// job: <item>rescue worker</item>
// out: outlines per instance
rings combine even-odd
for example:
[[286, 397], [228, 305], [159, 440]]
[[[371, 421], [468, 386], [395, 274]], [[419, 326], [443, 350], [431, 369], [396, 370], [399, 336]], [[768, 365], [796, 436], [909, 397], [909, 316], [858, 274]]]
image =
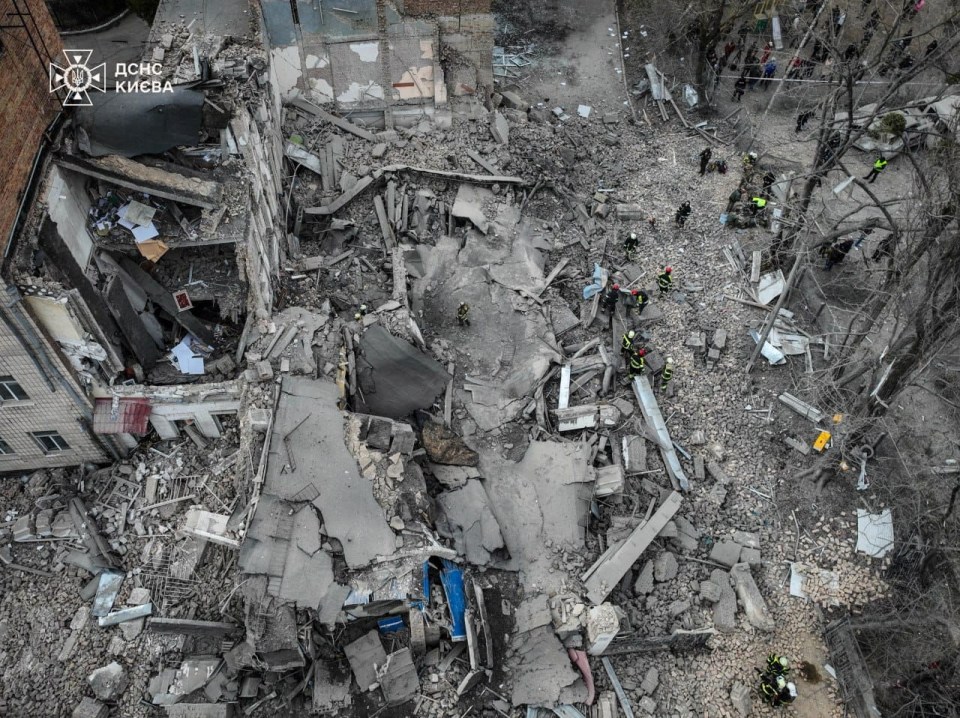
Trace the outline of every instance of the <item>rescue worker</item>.
[[457, 314], [457, 318], [459, 326], [470, 326], [470, 321], [468, 317], [469, 310], [469, 306], [466, 302], [461, 302], [458, 307]]
[[732, 212], [737, 203], [739, 203], [742, 198], [743, 193], [741, 188], [739, 185], [729, 196], [727, 206], [725, 212], [728, 213]]
[[639, 240], [638, 235], [634, 232], [630, 232], [624, 240], [624, 246], [625, 254], [628, 260], [632, 259], [633, 255], [638, 248]]
[[682, 229], [687, 218], [692, 212], [692, 210], [689, 201], [684, 201], [677, 210], [675, 217], [676, 226]]
[[888, 162], [881, 153], [874, 162], [870, 172], [864, 179], [869, 181], [869, 183], [873, 183], [878, 175], [884, 170], [888, 163]]
[[672, 274], [672, 267], [666, 266], [662, 272], [657, 277], [658, 288], [661, 296], [667, 293], [671, 290], [673, 281]]
[[762, 673], [760, 680], [759, 692], [762, 699], [774, 707], [779, 707], [782, 703], [780, 696], [781, 692], [786, 689], [787, 683], [783, 676], [775, 676], [768, 673]]
[[667, 357], [665, 365], [661, 373], [661, 383], [660, 388], [661, 392], [666, 392], [668, 385], [672, 378], [674, 373], [674, 366], [672, 357]]
[[778, 697], [781, 704], [785, 705], [792, 703], [796, 700], [798, 693], [795, 684], [792, 682], [788, 682], [783, 690], [782, 689]]
[[767, 204], [767, 200], [765, 198], [757, 196], [759, 197], [752, 197], [750, 201], [753, 206], [751, 208], [751, 213], [755, 216], [764, 210]]
[[368, 310], [367, 305], [361, 304], [356, 313], [354, 317], [356, 321], [361, 321], [364, 316], [366, 316]]
[[700, 162], [700, 171], [699, 173], [701, 176], [706, 174], [708, 164], [712, 156], [712, 150], [709, 146], [701, 152], [699, 156]]
[[767, 672], [776, 675], [784, 675], [789, 672], [789, 660], [785, 657], [772, 652], [767, 658]]
[[642, 374], [645, 368], [645, 363], [646, 349], [641, 348], [630, 355], [628, 374], [628, 379], [632, 380], [634, 378]]
[[623, 334], [621, 342], [621, 350], [624, 356], [625, 363], [629, 364], [630, 355], [634, 352], [634, 343], [636, 339], [636, 331], [630, 330]]
[[813, 110], [806, 110], [798, 114], [796, 122], [795, 134], [803, 131], [805, 126], [809, 120], [813, 118], [814, 114]]
[[826, 271], [831, 271], [833, 266], [842, 262], [850, 251], [854, 244], [854, 240], [850, 239], [836, 241], [827, 245], [821, 245], [819, 252], [826, 259], [824, 269]]
[[637, 312], [637, 316], [640, 317], [649, 301], [649, 295], [642, 290], [636, 289], [631, 290], [631, 297]]
[[734, 93], [730, 101], [742, 102], [742, 98], [747, 86], [747, 82], [745, 74], [741, 74], [734, 84]]
[[616, 305], [619, 299], [620, 291], [620, 285], [615, 283], [610, 289], [608, 289], [603, 298], [604, 309], [609, 313], [612, 320]]

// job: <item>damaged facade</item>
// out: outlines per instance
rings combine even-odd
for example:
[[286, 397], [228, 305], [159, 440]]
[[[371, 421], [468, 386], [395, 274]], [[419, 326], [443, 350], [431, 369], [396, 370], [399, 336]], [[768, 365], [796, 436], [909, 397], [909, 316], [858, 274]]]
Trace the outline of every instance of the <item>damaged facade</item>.
[[[488, 0], [346, 0], [195, 7], [180, 0], [162, 0], [143, 55], [175, 89], [157, 96], [93, 95], [93, 106], [66, 113], [40, 162], [34, 201], [21, 218], [2, 269], [7, 296], [0, 310], [0, 471], [37, 471], [13, 487], [0, 529], [0, 570], [57, 582], [72, 610], [66, 621], [41, 605], [22, 633], [66, 669], [84, 674], [55, 697], [77, 717], [114, 715], [213, 718], [278, 715], [586, 717], [749, 714], [750, 690], [730, 676], [754, 675], [725, 654], [707, 680], [723, 684], [723, 702], [692, 710], [690, 676], [653, 667], [651, 655], [679, 667], [687, 653], [708, 656], [724, 640], [786, 640], [782, 597], [770, 589], [784, 560], [745, 482], [764, 458], [724, 449], [754, 425], [724, 423], [719, 400], [679, 398], [732, 368], [732, 335], [744, 322], [696, 276], [702, 239], [645, 234], [642, 261], [621, 254], [614, 238], [646, 217], [617, 146], [629, 141], [652, 167], [664, 160], [618, 101], [600, 111], [531, 105], [516, 85], [493, 93], [493, 18]], [[657, 293], [653, 261], [667, 247], [678, 246], [678, 286], [639, 307], [629, 287]], [[830, 577], [796, 561], [796, 597], [839, 601]], [[648, 349], [644, 375], [627, 374], [620, 342], [632, 329]], [[724, 309], [683, 342], [689, 316], [708, 307]], [[28, 716], [41, 699], [17, 694], [0, 708]], [[0, 681], [32, 681], [31, 661], [17, 660]], [[862, 591], [883, 591], [866, 570], [856, 580]], [[723, 506], [752, 530], [733, 529]], [[886, 540], [889, 515], [871, 535]], [[814, 423], [830, 416], [810, 406]]]

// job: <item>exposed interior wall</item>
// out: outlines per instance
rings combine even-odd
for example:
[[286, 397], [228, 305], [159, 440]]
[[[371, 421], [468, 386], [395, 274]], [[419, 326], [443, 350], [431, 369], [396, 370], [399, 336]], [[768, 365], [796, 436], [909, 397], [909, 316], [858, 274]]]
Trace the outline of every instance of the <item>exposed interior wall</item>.
[[[283, 100], [301, 97], [320, 105], [335, 105], [351, 111], [401, 111], [407, 106], [429, 113], [445, 104], [448, 93], [439, 59], [442, 37], [438, 32], [438, 18], [430, 14], [416, 18], [402, 15], [393, 4], [380, 0], [354, 0], [350, 4], [351, 15], [346, 16], [329, 9], [323, 13], [317, 4], [299, 2], [295, 17], [289, 2], [278, 0], [261, 0], [264, 16], [265, 38], [270, 48], [271, 65], [270, 76]], [[479, 14], [462, 16], [467, 24], [451, 23], [458, 30], [453, 39], [464, 56], [485, 68], [478, 79], [476, 72], [461, 82], [461, 86], [476, 85], [487, 77], [492, 83], [492, 16]], [[481, 34], [471, 41], [471, 34], [476, 27]]]
[[249, 285], [248, 308], [258, 319], [267, 320], [273, 312], [275, 279], [279, 278], [281, 255], [279, 238], [285, 236], [285, 208], [281, 205], [283, 161], [280, 140], [282, 133], [279, 111], [275, 103], [261, 100], [254, 115], [245, 107], [231, 123], [231, 129], [236, 137], [251, 176], [251, 215], [247, 230], [247, 239], [241, 263]]
[[62, 239], [79, 267], [83, 269], [87, 267], [93, 251], [94, 244], [87, 228], [87, 218], [91, 203], [88, 195], [84, 188], [86, 179], [79, 175], [63, 170], [56, 165], [52, 165], [48, 176], [45, 200], [49, 215], [55, 224]]
[[446, 16], [438, 18], [440, 37], [440, 44], [448, 50], [444, 54], [449, 58], [445, 65], [447, 89], [454, 96], [484, 95], [483, 88], [493, 88], [493, 75], [492, 58], [494, 42], [495, 23], [492, 15], [487, 13], [470, 15]]

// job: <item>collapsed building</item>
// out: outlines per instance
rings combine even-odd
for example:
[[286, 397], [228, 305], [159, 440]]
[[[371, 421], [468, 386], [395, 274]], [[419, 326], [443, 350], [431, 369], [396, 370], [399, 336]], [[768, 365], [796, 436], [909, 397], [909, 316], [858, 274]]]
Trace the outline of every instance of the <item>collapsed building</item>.
[[[628, 261], [613, 268], [605, 234], [644, 213], [603, 182], [616, 162], [585, 146], [618, 146], [625, 110], [599, 112], [570, 140], [566, 114], [532, 105], [512, 90], [492, 95], [492, 19], [486, 2], [343, 0], [337, 4], [263, 1], [257, 7], [212, 7], [182, 18], [175, 2], [161, 2], [144, 58], [175, 86], [173, 94], [107, 96], [68, 116], [51, 147], [37, 199], [2, 268], [9, 295], [90, 417], [83, 430], [101, 452], [80, 457], [53, 450], [60, 463], [24, 462], [18, 469], [89, 464], [81, 474], [37, 472], [25, 483], [32, 505], [9, 513], [5, 565], [82, 583], [82, 603], [57, 649], [57, 661], [79, 660], [77, 645], [99, 630], [114, 661], [96, 668], [67, 696], [81, 716], [119, 714], [215, 717], [298, 712], [329, 715], [598, 715], [657, 713], [658, 669], [618, 675], [609, 657], [702, 650], [739, 629], [767, 635], [776, 629], [755, 575], [763, 565], [758, 533], [717, 528], [708, 536], [694, 524], [716, 517], [747, 457], [728, 457], [719, 443], [734, 430], [700, 423], [677, 443], [660, 404], [674, 396], [646, 376], [618, 382], [620, 334], [635, 327], [645, 338], [651, 376], [663, 369], [667, 342], [653, 330], [693, 306], [694, 282], [643, 312], [601, 309], [600, 294], [615, 274], [625, 286], [650, 286], [650, 270]], [[712, 371], [740, 318], [727, 315], [727, 326], [696, 334], [689, 371]], [[51, 570], [26, 567], [18, 552], [38, 545]], [[739, 683], [730, 697], [739, 711], [750, 693]], [[530, 159], [522, 169], [508, 151], [512, 144]]]

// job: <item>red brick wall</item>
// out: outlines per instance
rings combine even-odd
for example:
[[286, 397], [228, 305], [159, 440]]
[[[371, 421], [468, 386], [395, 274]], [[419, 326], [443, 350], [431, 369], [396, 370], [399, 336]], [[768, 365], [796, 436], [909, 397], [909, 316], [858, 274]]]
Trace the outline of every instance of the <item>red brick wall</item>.
[[489, 13], [491, 9], [491, 0], [403, 0], [401, 9], [404, 14], [411, 15], [433, 15], [444, 16], [466, 14]]
[[[7, 28], [0, 32], [3, 49], [0, 58], [0, 254], [5, 248], [43, 131], [57, 114], [60, 106], [55, 96], [48, 93], [48, 63], [51, 59], [62, 64], [62, 43], [43, 0], [16, 0], [16, 4], [23, 13], [26, 27]], [[21, 19], [9, 13], [17, 12], [13, 0], [0, 0], [0, 17], [4, 25], [21, 25]], [[30, 37], [39, 49], [40, 58], [34, 50]]]

